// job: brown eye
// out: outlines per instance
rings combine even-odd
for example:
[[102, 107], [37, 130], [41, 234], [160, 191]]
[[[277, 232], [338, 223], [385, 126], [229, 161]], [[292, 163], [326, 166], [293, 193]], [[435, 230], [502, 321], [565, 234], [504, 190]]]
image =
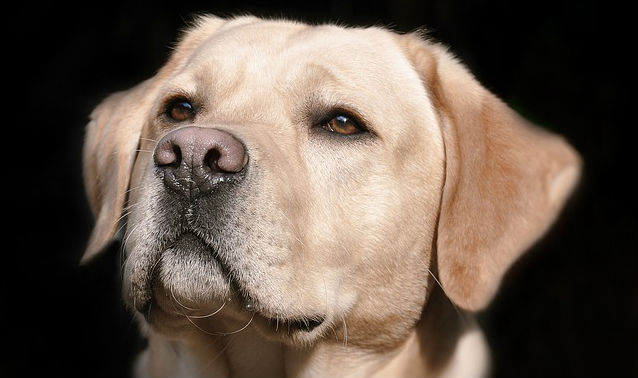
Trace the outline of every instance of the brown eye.
[[338, 114], [322, 124], [321, 123], [321, 127], [328, 131], [339, 134], [344, 135], [351, 135], [363, 133], [366, 131], [365, 128], [361, 127], [352, 117], [342, 114]]
[[184, 99], [176, 99], [169, 103], [166, 110], [166, 114], [173, 120], [179, 122], [184, 121], [190, 119], [195, 115], [195, 111], [193, 106], [188, 100]]

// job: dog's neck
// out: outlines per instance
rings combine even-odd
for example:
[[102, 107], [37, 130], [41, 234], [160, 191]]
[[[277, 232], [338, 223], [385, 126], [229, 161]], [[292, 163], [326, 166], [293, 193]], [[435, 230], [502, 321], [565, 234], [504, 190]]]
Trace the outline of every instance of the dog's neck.
[[439, 291], [435, 289], [426, 307], [422, 318], [403, 343], [395, 348], [379, 351], [327, 340], [309, 348], [295, 348], [267, 340], [250, 327], [238, 334], [226, 337], [214, 337], [203, 334], [178, 341], [168, 339], [149, 330], [149, 347], [139, 359], [136, 368], [138, 376], [225, 376], [231, 377], [251, 376], [298, 377], [353, 376], [363, 377], [404, 376], [474, 376], [487, 374], [488, 350], [482, 335], [471, 318], [454, 307]]

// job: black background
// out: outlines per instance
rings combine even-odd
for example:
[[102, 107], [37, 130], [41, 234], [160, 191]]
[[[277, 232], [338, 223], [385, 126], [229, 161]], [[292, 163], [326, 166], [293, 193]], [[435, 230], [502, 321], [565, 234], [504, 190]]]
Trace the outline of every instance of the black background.
[[449, 45], [484, 85], [526, 117], [566, 137], [584, 157], [585, 171], [581, 185], [551, 233], [511, 269], [496, 300], [478, 316], [494, 353], [493, 376], [638, 376], [637, 328], [638, 318], [635, 176], [636, 118], [630, 115], [635, 111], [634, 12], [629, 7], [589, 1], [556, 2], [544, 0], [531, 2], [493, 1], [349, 1], [294, 3], [284, 1], [258, 2], [231, 1], [121, 2], [95, 2], [65, 5], [54, 2], [3, 7], [2, 71], [4, 84], [2, 149], [4, 225], [2, 255], [2, 341], [4, 352], [0, 354], [0, 376], [49, 375], [128, 376], [130, 360], [140, 347], [136, 325], [120, 299], [118, 248], [114, 247], [85, 268], [78, 265], [92, 222], [81, 181], [81, 147], [85, 125], [91, 109], [108, 93], [126, 88], [154, 74], [164, 61], [179, 30], [193, 13], [204, 11], [226, 16], [246, 11], [258, 15], [290, 17], [312, 22], [336, 21], [356, 25], [387, 25], [404, 32], [426, 25], [431, 36]]

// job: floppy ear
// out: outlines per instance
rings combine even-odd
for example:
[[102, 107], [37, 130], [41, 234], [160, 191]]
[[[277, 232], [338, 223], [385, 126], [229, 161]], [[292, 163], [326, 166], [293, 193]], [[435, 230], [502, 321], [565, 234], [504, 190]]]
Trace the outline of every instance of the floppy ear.
[[84, 182], [90, 205], [96, 221], [81, 263], [86, 263], [106, 246], [115, 235], [124, 204], [141, 132], [145, 121], [145, 113], [140, 111], [148, 101], [145, 92], [153, 83], [149, 80], [130, 90], [113, 94], [101, 103], [93, 112], [87, 127], [83, 154]]
[[545, 232], [557, 216], [579, 177], [581, 164], [579, 156], [562, 138], [534, 126], [522, 118], [477, 82], [469, 72], [440, 45], [427, 42], [414, 35], [399, 36], [403, 49], [420, 76], [439, 116], [445, 149], [445, 178], [437, 235], [437, 261], [440, 281], [448, 297], [458, 305], [469, 310], [478, 310], [487, 305], [494, 295], [507, 268]]
[[221, 26], [225, 20], [212, 16], [201, 16], [196, 18], [180, 40], [169, 60], [155, 76], [131, 89], [111, 95], [93, 111], [86, 132], [83, 155], [84, 182], [90, 205], [96, 221], [81, 263], [86, 263], [106, 247], [115, 235], [125, 202], [131, 174], [142, 130], [149, 114], [159, 83], [179, 70], [193, 50]]

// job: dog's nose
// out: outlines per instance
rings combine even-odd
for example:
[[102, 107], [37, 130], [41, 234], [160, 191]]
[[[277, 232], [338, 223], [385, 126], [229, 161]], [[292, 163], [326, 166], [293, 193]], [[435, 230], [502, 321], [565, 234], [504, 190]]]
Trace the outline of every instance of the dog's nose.
[[164, 175], [164, 181], [167, 186], [186, 195], [193, 196], [209, 193], [221, 182], [236, 180], [248, 162], [248, 156], [243, 144], [235, 137], [229, 133], [218, 129], [190, 126], [177, 129], [166, 134], [158, 143], [153, 156], [155, 165]]

